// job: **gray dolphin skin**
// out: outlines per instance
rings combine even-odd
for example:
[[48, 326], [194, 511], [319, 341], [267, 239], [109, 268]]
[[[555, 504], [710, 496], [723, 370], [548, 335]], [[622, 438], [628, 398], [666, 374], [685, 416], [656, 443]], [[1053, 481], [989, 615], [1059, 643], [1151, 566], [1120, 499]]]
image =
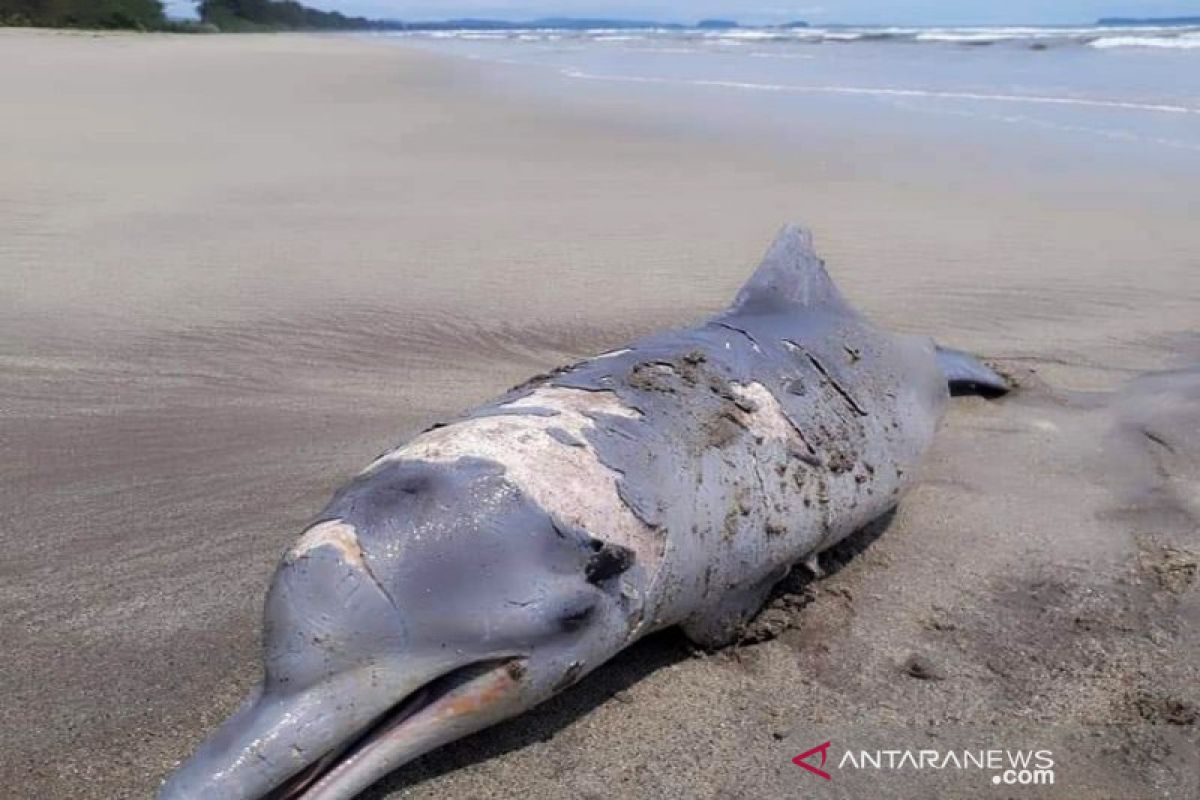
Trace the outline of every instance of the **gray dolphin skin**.
[[786, 572], [894, 508], [914, 478], [952, 393], [1003, 394], [1008, 388], [998, 375], [964, 352], [938, 349], [929, 338], [885, 333], [852, 309], [834, 287], [804, 229], [786, 227], [729, 308], [697, 327], [659, 334], [527, 382], [459, 420], [435, 426], [379, 458], [341, 490], [282, 558], [264, 604], [264, 679], [238, 711], [164, 783], [160, 800], [346, 800], [431, 749], [529, 709], [565, 689], [644, 635], [676, 624], [702, 647], [729, 644]]

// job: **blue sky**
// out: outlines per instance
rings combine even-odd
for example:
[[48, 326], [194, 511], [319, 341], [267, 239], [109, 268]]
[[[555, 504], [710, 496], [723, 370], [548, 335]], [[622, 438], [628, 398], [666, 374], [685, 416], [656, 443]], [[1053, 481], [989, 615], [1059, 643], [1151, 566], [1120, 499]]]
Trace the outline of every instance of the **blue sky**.
[[[311, 6], [378, 18], [413, 19], [437, 19], [466, 16], [515, 19], [526, 19], [541, 16], [601, 16], [686, 21], [715, 16], [757, 23], [804, 19], [816, 22], [927, 24], [953, 24], [1058, 23], [1089, 22], [1100, 16], [1159, 16], [1200, 15], [1200, 0], [1167, 1], [1159, 0], [921, 0], [899, 3], [888, 0], [813, 0], [789, 3], [781, 0], [641, 0], [466, 0], [462, 2], [434, 2], [427, 0], [301, 0]], [[187, 0], [168, 0], [168, 6], [175, 14], [193, 7]]]

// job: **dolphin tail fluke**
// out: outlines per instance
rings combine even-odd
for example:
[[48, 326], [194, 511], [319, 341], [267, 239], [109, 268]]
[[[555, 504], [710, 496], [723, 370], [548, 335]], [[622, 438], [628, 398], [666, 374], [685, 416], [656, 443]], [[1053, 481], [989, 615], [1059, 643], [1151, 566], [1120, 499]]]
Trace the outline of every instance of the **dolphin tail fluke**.
[[986, 397], [997, 397], [1007, 393], [1012, 389], [1005, 379], [975, 357], [965, 352], [937, 345], [937, 361], [948, 383], [952, 395], [977, 394]]

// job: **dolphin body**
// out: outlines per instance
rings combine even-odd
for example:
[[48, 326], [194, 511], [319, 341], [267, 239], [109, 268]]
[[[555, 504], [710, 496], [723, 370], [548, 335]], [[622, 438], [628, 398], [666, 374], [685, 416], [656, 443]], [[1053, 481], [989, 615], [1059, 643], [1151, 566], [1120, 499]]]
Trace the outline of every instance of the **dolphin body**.
[[457, 421], [432, 428], [379, 458], [338, 493], [282, 559], [265, 600], [263, 680], [241, 707], [162, 787], [159, 800], [346, 800], [393, 770], [440, 745], [521, 713], [566, 688], [644, 635], [675, 624], [700, 646], [729, 643], [787, 571], [889, 511], [912, 483], [952, 391], [1006, 392], [1002, 378], [965, 353], [937, 348], [929, 338], [885, 333], [851, 308], [833, 285], [803, 228], [786, 227], [729, 308], [697, 327], [659, 334], [527, 382]]

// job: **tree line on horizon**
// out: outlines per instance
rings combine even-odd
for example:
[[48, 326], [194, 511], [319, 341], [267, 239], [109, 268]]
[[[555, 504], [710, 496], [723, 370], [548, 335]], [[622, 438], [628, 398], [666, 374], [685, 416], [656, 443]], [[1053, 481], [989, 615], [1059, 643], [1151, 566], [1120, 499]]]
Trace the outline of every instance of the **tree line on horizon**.
[[350, 17], [335, 11], [324, 11], [308, 7], [292, 0], [202, 0], [197, 7], [201, 22], [211, 24], [224, 31], [253, 30], [358, 30], [379, 27], [382, 23], [360, 17]]
[[151, 30], [165, 28], [168, 22], [162, 4], [156, 0], [0, 0], [0, 24], [22, 26], [133, 29]]
[[0, 25], [67, 28], [157, 30], [269, 31], [274, 30], [357, 30], [381, 27], [382, 23], [359, 17], [349, 17], [336, 11], [328, 12], [310, 8], [292, 0], [202, 0], [196, 4], [200, 24], [174, 22], [168, 19], [161, 0], [0, 0]]

